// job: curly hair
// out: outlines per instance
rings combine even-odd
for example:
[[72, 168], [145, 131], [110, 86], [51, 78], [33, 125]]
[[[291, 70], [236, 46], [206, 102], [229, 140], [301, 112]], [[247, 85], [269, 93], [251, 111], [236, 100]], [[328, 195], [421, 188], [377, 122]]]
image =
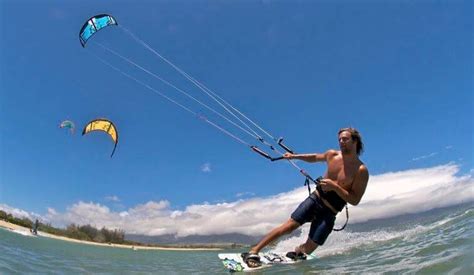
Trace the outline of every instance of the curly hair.
[[364, 149], [364, 145], [362, 141], [362, 138], [358, 130], [354, 128], [350, 127], [346, 127], [348, 128], [341, 128], [338, 133], [338, 137], [342, 132], [346, 131], [350, 133], [351, 135], [352, 140], [357, 142], [357, 144], [356, 151], [357, 155], [361, 155], [363, 153]]

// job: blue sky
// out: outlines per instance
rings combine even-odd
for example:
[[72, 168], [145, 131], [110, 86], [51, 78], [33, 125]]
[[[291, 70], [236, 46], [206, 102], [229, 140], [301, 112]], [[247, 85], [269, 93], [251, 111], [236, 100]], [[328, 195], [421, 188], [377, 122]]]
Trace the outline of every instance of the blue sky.
[[[118, 213], [152, 201], [170, 210], [181, 211], [192, 205], [202, 205], [273, 196], [300, 187], [304, 179], [288, 163], [270, 163], [247, 148], [143, 87], [102, 64], [93, 54], [105, 59], [157, 89], [199, 111], [199, 107], [144, 73], [129, 66], [94, 45], [83, 50], [79, 42], [78, 33], [85, 20], [98, 13], [110, 13], [123, 26], [145, 41], [154, 49], [237, 107], [276, 137], [283, 136], [287, 144], [299, 152], [320, 152], [337, 147], [337, 129], [351, 125], [361, 130], [367, 150], [362, 157], [372, 175], [454, 165], [456, 175], [472, 175], [473, 113], [472, 3], [468, 1], [346, 1], [335, 3], [328, 1], [43, 1], [2, 1], [0, 5], [1, 18], [0, 87], [0, 204], [43, 215], [50, 209], [63, 212], [80, 202], [103, 206]], [[191, 94], [205, 98], [183, 78], [117, 28], [109, 27], [91, 39], [115, 49]], [[108, 158], [114, 144], [99, 132], [83, 137], [80, 133], [85, 123], [97, 117], [107, 117], [116, 123], [120, 140], [113, 158]], [[78, 128], [73, 136], [56, 126], [65, 118], [74, 121]], [[257, 142], [223, 121], [214, 120], [252, 144]], [[324, 173], [324, 165], [299, 164], [316, 176]]]

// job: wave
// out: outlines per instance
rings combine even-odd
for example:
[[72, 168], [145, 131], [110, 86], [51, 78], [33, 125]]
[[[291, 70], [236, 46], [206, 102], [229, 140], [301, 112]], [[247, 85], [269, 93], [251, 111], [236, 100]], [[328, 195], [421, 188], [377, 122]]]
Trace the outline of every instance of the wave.
[[[438, 220], [434, 220], [427, 224], [420, 224], [412, 225], [408, 224], [388, 227], [388, 229], [378, 229], [362, 232], [353, 232], [349, 231], [333, 232], [328, 238], [326, 242], [323, 246], [317, 248], [314, 253], [321, 258], [337, 255], [346, 254], [350, 254], [355, 250], [370, 250], [380, 246], [385, 246], [384, 249], [387, 249], [397, 245], [397, 241], [404, 243], [409, 243], [421, 237], [425, 237], [429, 234], [436, 235], [441, 230], [451, 226], [456, 227], [466, 228], [465, 221], [469, 221], [474, 214], [474, 209], [472, 208], [458, 213], [452, 214]], [[309, 231], [309, 226], [304, 226], [299, 235], [294, 237], [289, 238], [280, 242], [271, 251], [280, 253], [294, 250], [296, 245], [306, 242]], [[429, 241], [436, 241], [434, 239]]]

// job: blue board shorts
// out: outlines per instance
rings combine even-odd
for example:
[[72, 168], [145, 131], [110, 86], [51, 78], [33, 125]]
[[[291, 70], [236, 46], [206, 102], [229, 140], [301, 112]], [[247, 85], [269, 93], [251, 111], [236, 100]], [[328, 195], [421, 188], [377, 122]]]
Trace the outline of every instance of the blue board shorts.
[[308, 237], [318, 245], [323, 245], [329, 235], [332, 231], [334, 224], [336, 216], [322, 201], [318, 196], [313, 193], [301, 203], [291, 215], [291, 218], [297, 222], [301, 225], [307, 222], [311, 222], [310, 233], [309, 231]]

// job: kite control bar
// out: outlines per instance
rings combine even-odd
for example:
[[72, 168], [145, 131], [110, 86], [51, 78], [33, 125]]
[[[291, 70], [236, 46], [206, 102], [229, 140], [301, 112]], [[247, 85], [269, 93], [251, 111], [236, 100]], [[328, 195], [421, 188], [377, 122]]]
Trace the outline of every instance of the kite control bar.
[[288, 152], [292, 154], [294, 154], [294, 151], [292, 150], [284, 144], [283, 143], [283, 139], [281, 136], [278, 140], [278, 145], [279, 145]]
[[[259, 149], [258, 147], [254, 146], [250, 146], [252, 150], [271, 161], [276, 161], [284, 159], [284, 157], [283, 156], [277, 157], [272, 157], [267, 153]], [[279, 146], [283, 148], [286, 152], [293, 154], [294, 154], [294, 151], [284, 144], [283, 143], [283, 138], [280, 137], [277, 142]], [[271, 146], [270, 148], [273, 150], [275, 149]]]
[[273, 159], [270, 155], [263, 151], [258, 148], [259, 147], [254, 146], [250, 146], [251, 149], [262, 156], [272, 161], [274, 161], [274, 157]]
[[[263, 151], [258, 148], [259, 147], [254, 146], [250, 146], [251, 149], [262, 156], [272, 161], [275, 161], [280, 160], [285, 158], [283, 156], [275, 158], [271, 157], [270, 155]], [[299, 171], [305, 177], [307, 181], [310, 181], [318, 185], [321, 178], [316, 179], [316, 180], [311, 177], [307, 172], [297, 166], [293, 163], [292, 163]]]
[[[268, 159], [273, 162], [274, 161], [285, 159], [283, 156], [277, 157], [273, 157], [271, 156], [267, 153], [263, 151], [256, 146], [250, 146], [251, 149], [255, 152], [267, 159]], [[305, 171], [299, 167], [294, 163], [290, 161], [291, 164], [298, 169], [301, 174], [306, 177], [306, 183], [304, 184], [308, 186], [309, 189], [309, 182], [312, 182], [317, 185], [322, 178], [314, 179]], [[279, 138], [277, 141], [278, 145], [283, 148], [287, 152], [292, 154], [296, 153], [283, 143], [283, 138]], [[275, 148], [271, 147], [272, 151], [273, 150]]]

